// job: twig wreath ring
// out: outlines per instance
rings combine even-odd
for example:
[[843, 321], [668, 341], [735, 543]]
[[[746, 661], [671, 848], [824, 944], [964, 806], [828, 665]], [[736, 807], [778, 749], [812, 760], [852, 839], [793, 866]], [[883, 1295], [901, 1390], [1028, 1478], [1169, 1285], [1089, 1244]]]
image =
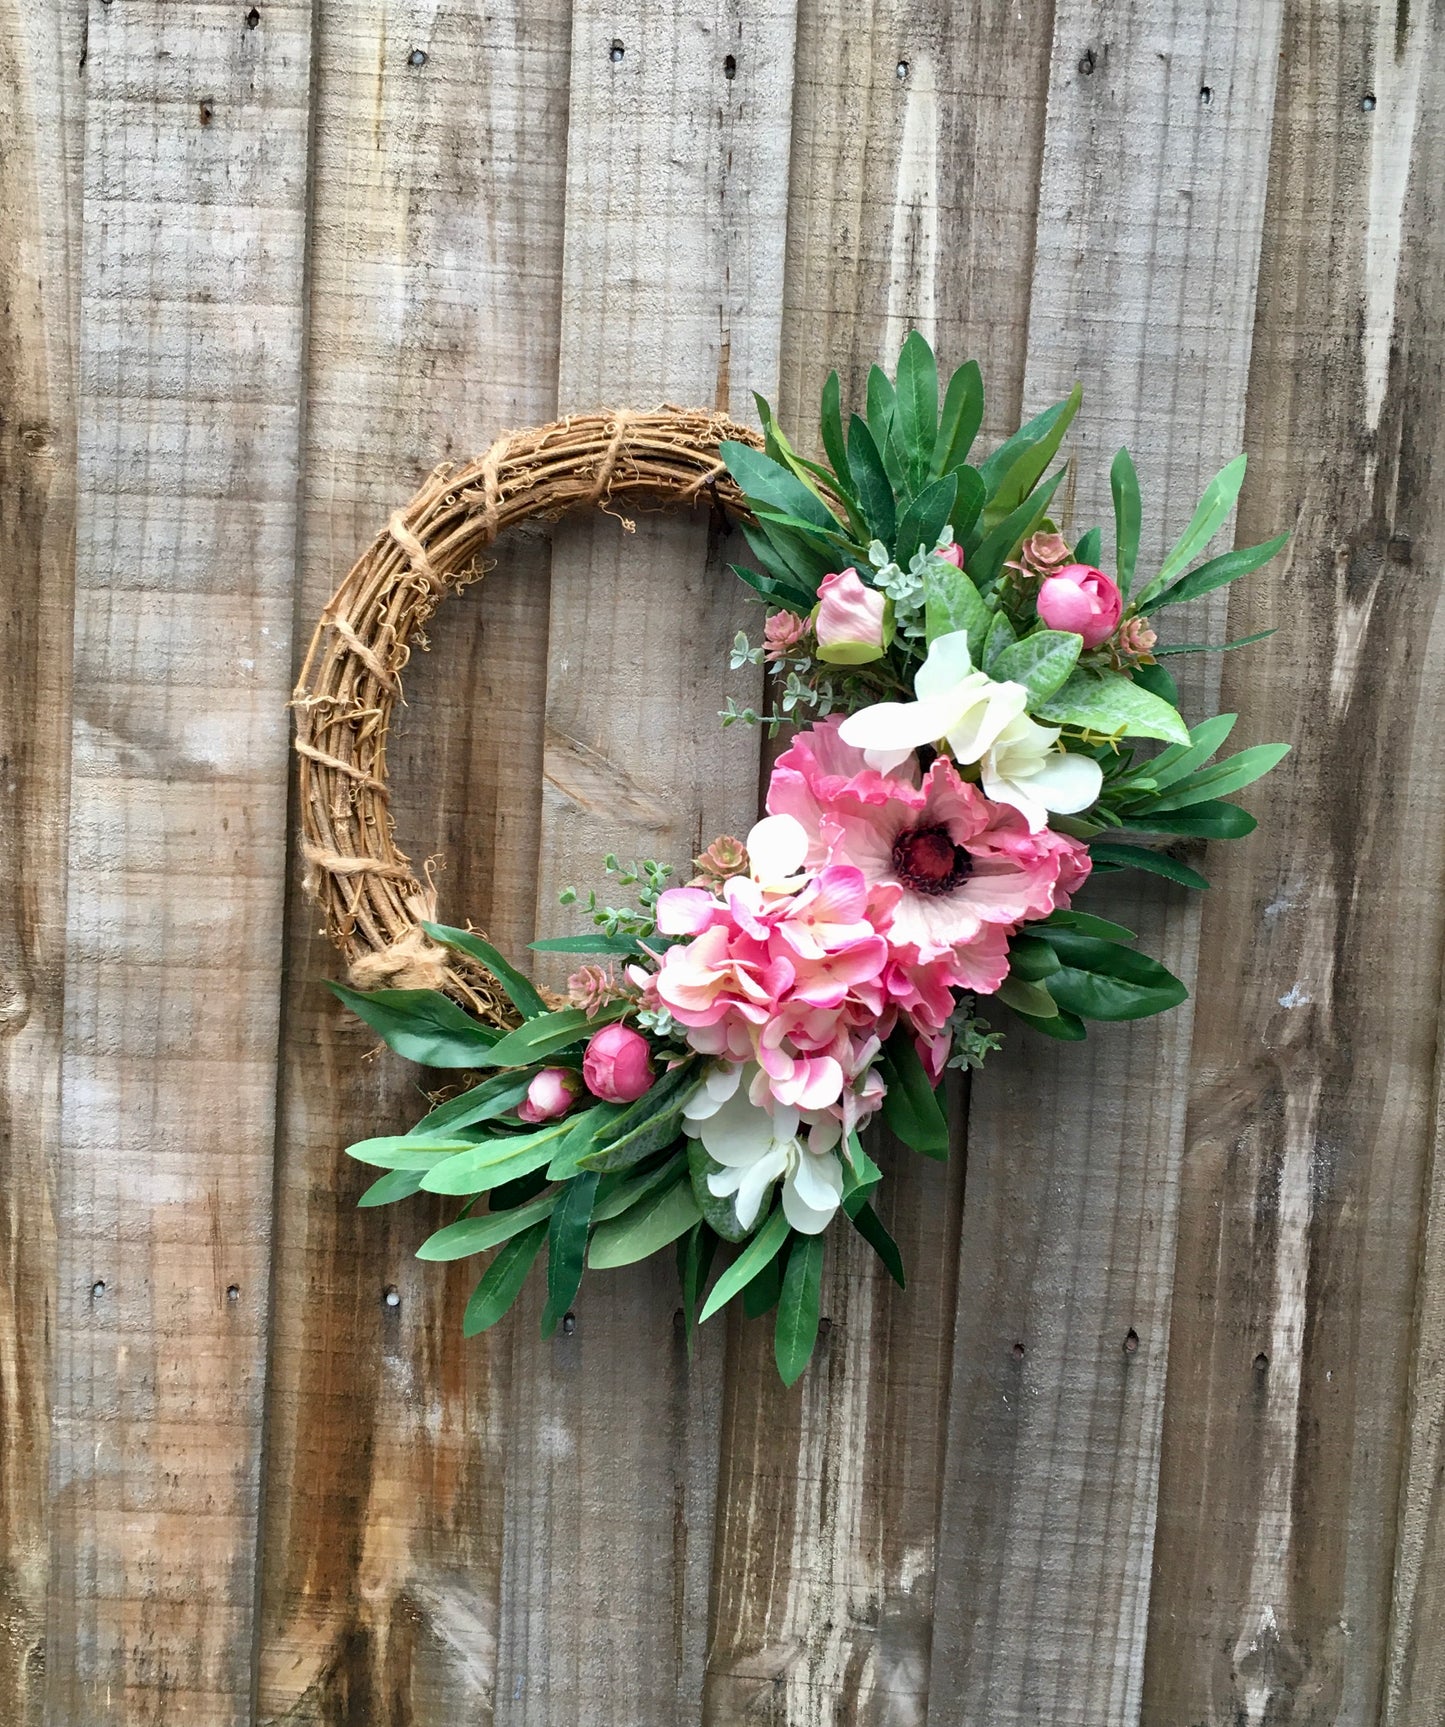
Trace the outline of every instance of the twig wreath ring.
[[[1288, 746], [1260, 743], [1216, 760], [1237, 716], [1184, 720], [1168, 658], [1246, 644], [1161, 641], [1159, 615], [1260, 568], [1286, 540], [1206, 555], [1231, 514], [1246, 471], [1242, 455], [1218, 473], [1158, 567], [1143, 568], [1139, 479], [1126, 449], [1111, 463], [1112, 546], [1106, 571], [1104, 530], [1051, 517], [1066, 469], [1054, 465], [1081, 400], [1078, 388], [978, 458], [984, 384], [971, 362], [942, 384], [931, 348], [912, 333], [892, 377], [872, 368], [863, 411], [844, 418], [836, 373], [822, 390], [819, 462], [801, 455], [759, 398], [762, 439], [714, 415], [673, 410], [591, 416], [508, 437], [461, 471], [440, 470], [362, 556], [324, 612], [295, 693], [303, 852], [330, 931], [351, 961], [351, 985], [331, 987], [399, 1055], [458, 1077], [410, 1130], [354, 1143], [349, 1155], [381, 1172], [358, 1203], [381, 1206], [425, 1191], [458, 1197], [462, 1210], [417, 1250], [427, 1261], [489, 1256], [462, 1319], [468, 1336], [498, 1322], [545, 1251], [544, 1337], [554, 1332], [593, 1272], [675, 1252], [687, 1334], [736, 1298], [752, 1318], [773, 1312], [775, 1363], [788, 1385], [804, 1372], [818, 1336], [825, 1243], [844, 1225], [860, 1233], [901, 1286], [905, 1268], [872, 1199], [900, 1151], [868, 1130], [880, 1119], [908, 1152], [947, 1158], [951, 1136], [940, 1084], [948, 1067], [978, 1067], [1002, 1039], [992, 1020], [1062, 1041], [1176, 1007], [1188, 992], [1120, 923], [1074, 904], [1098, 874], [1136, 870], [1188, 889], [1210, 885], [1179, 849], [1250, 833], [1255, 819], [1230, 797], [1277, 766]], [[743, 837], [719, 836], [695, 860], [687, 885], [667, 885], [680, 860], [603, 861], [635, 904], [580, 903], [591, 930], [532, 944], [580, 958], [564, 999], [550, 998], [476, 930], [438, 923], [433, 898], [395, 845], [387, 802], [386, 733], [410, 645], [445, 593], [479, 576], [478, 555], [511, 523], [577, 508], [694, 504], [707, 498], [736, 517], [752, 561], [731, 568], [767, 611], [757, 640], [738, 632], [730, 665], [765, 667], [766, 712], [727, 701], [719, 720], [791, 732], [769, 775], [765, 813]]]
[[692, 508], [707, 502], [741, 516], [744, 501], [718, 450], [724, 439], [757, 444], [757, 434], [715, 413], [662, 406], [654, 411], [583, 415], [498, 438], [486, 452], [460, 468], [439, 467], [407, 505], [397, 510], [340, 584], [318, 621], [294, 693], [302, 849], [309, 891], [324, 908], [328, 933], [348, 959], [350, 980], [357, 989], [418, 988], [445, 991], [485, 1021], [505, 1028], [516, 1017], [485, 967], [431, 939], [421, 925], [435, 914], [434, 895], [396, 844], [388, 796], [385, 743], [412, 643], [446, 596], [482, 577], [481, 555], [509, 527], [585, 509]]

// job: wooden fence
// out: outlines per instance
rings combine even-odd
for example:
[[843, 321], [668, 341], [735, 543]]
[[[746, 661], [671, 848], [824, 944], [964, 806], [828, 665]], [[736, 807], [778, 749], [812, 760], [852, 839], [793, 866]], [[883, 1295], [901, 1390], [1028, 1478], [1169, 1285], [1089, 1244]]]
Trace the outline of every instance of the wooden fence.
[[[0, 1722], [15, 1727], [325, 1723], [348, 1727], [690, 1727], [690, 1723], [1436, 1727], [1445, 1716], [1445, 1175], [1434, 1165], [1445, 867], [1441, 572], [1445, 546], [1445, 13], [1421, 0], [273, 0], [0, 0], [0, 713], [0, 1064]], [[353, 554], [434, 463], [572, 407], [674, 400], [748, 413], [757, 386], [802, 433], [830, 365], [852, 390], [911, 325], [986, 371], [992, 435], [1083, 380], [1073, 519], [1095, 519], [1112, 450], [1136, 451], [1156, 551], [1224, 458], [1252, 449], [1240, 536], [1296, 530], [1289, 556], [1229, 603], [1229, 635], [1278, 628], [1251, 653], [1211, 659], [1190, 693], [1240, 711], [1243, 741], [1296, 740], [1255, 838], [1209, 858], [1210, 897], [1130, 886], [1129, 919], [1198, 989], [1191, 1009], [1071, 1047], [1017, 1037], [977, 1083], [951, 1163], [901, 1162], [884, 1191], [914, 1278], [902, 1296], [844, 1239], [830, 1259], [820, 1360], [793, 1393], [775, 1383], [766, 1327], [709, 1325], [688, 1364], [669, 1270], [589, 1279], [572, 1333], [539, 1343], [536, 1300], [486, 1339], [460, 1337], [469, 1268], [414, 1263], [433, 1202], [359, 1214], [348, 1140], [411, 1119], [414, 1083], [322, 989], [337, 969], [288, 847], [287, 703], [299, 644]], [[702, 526], [599, 518], [516, 540], [413, 665], [392, 770], [403, 842], [440, 860], [441, 910], [513, 947], [568, 926], [555, 894], [611, 849], [680, 859], [755, 808], [757, 736], [718, 728], [728, 640], [748, 614]]]

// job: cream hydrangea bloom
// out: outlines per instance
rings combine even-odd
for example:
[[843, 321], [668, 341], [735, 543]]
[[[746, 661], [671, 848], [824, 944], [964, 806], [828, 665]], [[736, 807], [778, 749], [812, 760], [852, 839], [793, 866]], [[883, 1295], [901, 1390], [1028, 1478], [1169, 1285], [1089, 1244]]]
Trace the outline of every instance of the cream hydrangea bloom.
[[992, 801], [1011, 805], [1024, 816], [1032, 833], [1046, 826], [1049, 813], [1069, 814], [1084, 810], [1098, 798], [1102, 783], [1102, 771], [1098, 763], [1086, 756], [1056, 749], [1060, 729], [1045, 727], [1022, 715], [1008, 724], [981, 758], [981, 780], [984, 792]]

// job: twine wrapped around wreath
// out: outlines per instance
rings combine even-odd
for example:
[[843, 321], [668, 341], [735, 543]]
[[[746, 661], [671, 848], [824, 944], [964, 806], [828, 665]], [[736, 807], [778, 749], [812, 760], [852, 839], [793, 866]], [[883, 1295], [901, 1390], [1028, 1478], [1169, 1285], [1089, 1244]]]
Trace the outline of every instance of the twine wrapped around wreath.
[[310, 644], [293, 699], [306, 888], [325, 910], [327, 932], [348, 959], [350, 980], [358, 988], [441, 988], [485, 1020], [507, 1026], [515, 1017], [489, 973], [434, 943], [420, 926], [436, 917], [434, 886], [418, 878], [395, 840], [387, 784], [386, 739], [413, 640], [448, 592], [456, 592], [485, 574], [480, 555], [505, 529], [529, 519], [554, 520], [573, 510], [690, 507], [704, 500], [737, 519], [747, 514], [717, 448], [724, 438], [759, 444], [758, 435], [717, 413], [664, 406], [649, 412], [622, 411], [574, 416], [533, 430], [504, 434], [483, 455], [460, 467], [440, 466], [364, 552], [325, 607]]

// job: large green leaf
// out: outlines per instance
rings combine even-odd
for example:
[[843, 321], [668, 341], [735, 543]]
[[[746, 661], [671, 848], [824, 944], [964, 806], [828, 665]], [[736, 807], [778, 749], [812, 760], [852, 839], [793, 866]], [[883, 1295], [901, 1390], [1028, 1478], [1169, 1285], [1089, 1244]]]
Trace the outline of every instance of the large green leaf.
[[464, 1336], [470, 1337], [485, 1331], [498, 1322], [510, 1308], [518, 1295], [548, 1233], [546, 1220], [534, 1223], [502, 1246], [473, 1291], [464, 1313], [462, 1327]]
[[886, 545], [892, 544], [896, 529], [896, 511], [895, 494], [875, 438], [863, 419], [855, 413], [850, 420], [847, 449], [862, 511], [875, 537]]
[[938, 432], [938, 379], [936, 362], [931, 348], [920, 333], [914, 329], [904, 340], [896, 372], [896, 421], [913, 488], [918, 488], [929, 471]]
[[602, 1177], [597, 1200], [593, 1210], [593, 1223], [598, 1224], [612, 1221], [641, 1203], [660, 1189], [671, 1185], [685, 1169], [685, 1153], [680, 1150], [672, 1156], [653, 1166], [630, 1173], [620, 1172]]
[[1164, 853], [1144, 847], [1126, 844], [1098, 843], [1091, 846], [1091, 855], [1096, 864], [1111, 865], [1120, 868], [1131, 868], [1160, 876], [1183, 886], [1198, 890], [1208, 889], [1210, 883], [1203, 875]]
[[1246, 469], [1246, 457], [1242, 454], [1228, 464], [1208, 484], [1190, 524], [1166, 556], [1158, 574], [1139, 595], [1136, 604], [1140, 610], [1147, 610], [1153, 599], [1173, 582], [1204, 549], [1223, 524], [1233, 508], [1242, 485]]
[[583, 1273], [590, 1222], [600, 1176], [594, 1173], [583, 1173], [569, 1181], [551, 1214], [548, 1243], [548, 1294], [541, 1321], [542, 1336], [551, 1336], [575, 1298]]
[[946, 389], [938, 435], [930, 468], [931, 475], [936, 476], [956, 468], [966, 460], [982, 422], [984, 410], [984, 387], [981, 371], [976, 361], [968, 361], [953, 374]]
[[718, 1238], [703, 1221], [699, 1221], [678, 1240], [676, 1252], [686, 1344], [691, 1359], [696, 1326], [706, 1280], [716, 1249]]
[[1166, 590], [1155, 594], [1150, 603], [1150, 610], [1156, 613], [1168, 606], [1194, 599], [1256, 570], [1279, 553], [1288, 542], [1290, 535], [1286, 533], [1257, 546], [1232, 550], [1201, 565]]
[[821, 1286], [824, 1246], [823, 1235], [797, 1236], [793, 1241], [784, 1273], [775, 1326], [775, 1360], [784, 1385], [791, 1387], [806, 1368], [816, 1342], [819, 1326]]
[[508, 1072], [490, 1076], [487, 1080], [436, 1106], [408, 1132], [414, 1136], [433, 1136], [477, 1125], [506, 1114], [524, 1099], [529, 1088], [530, 1076]]
[[1048, 979], [1048, 991], [1061, 1009], [1086, 1019], [1121, 1020], [1144, 1017], [1171, 1009], [1187, 999], [1186, 987], [1156, 960], [1114, 942], [1101, 940], [1064, 928], [1036, 925], [1038, 933], [1054, 947], [1061, 965]]
[[1076, 543], [1073, 550], [1073, 561], [1096, 568], [1099, 566], [1102, 555], [1102, 532], [1097, 526], [1087, 531]]
[[901, 1253], [896, 1242], [878, 1217], [871, 1204], [865, 1203], [850, 1217], [854, 1227], [872, 1247], [900, 1289], [906, 1288], [906, 1277]]
[[856, 494], [856, 483], [853, 479], [845, 441], [841, 408], [841, 392], [838, 373], [832, 370], [824, 385], [821, 399], [820, 426], [823, 448], [839, 480]]
[[567, 1117], [568, 1131], [556, 1144], [552, 1159], [548, 1166], [547, 1175], [550, 1180], [569, 1180], [582, 1170], [582, 1161], [628, 1106], [600, 1103]]
[[822, 530], [839, 531], [844, 526], [817, 494], [790, 470], [749, 445], [726, 439], [718, 446], [732, 476], [748, 499], [773, 508]]
[[887, 1088], [882, 1104], [882, 1117], [889, 1130], [914, 1150], [936, 1159], [946, 1159], [949, 1148], [948, 1123], [908, 1033], [900, 1027], [890, 1038], [880, 1059], [880, 1069]]
[[606, 1269], [626, 1265], [647, 1257], [673, 1241], [696, 1223], [701, 1215], [683, 1166], [678, 1168], [676, 1179], [614, 1220], [598, 1226], [594, 1232], [587, 1262], [594, 1269]]
[[906, 508], [898, 526], [894, 553], [895, 561], [906, 570], [917, 551], [932, 549], [949, 520], [957, 492], [957, 475], [951, 473], [932, 483]]
[[1148, 802], [1145, 807], [1147, 812], [1153, 814], [1186, 808], [1213, 799], [1225, 797], [1253, 782], [1272, 770], [1289, 752], [1289, 744], [1256, 746], [1239, 752], [1210, 767], [1202, 769], [1176, 784], [1163, 795]]
[[867, 420], [890, 482], [897, 493], [906, 493], [908, 489], [907, 465], [896, 423], [897, 416], [896, 395], [893, 385], [879, 366], [873, 365], [869, 371], [866, 390]]
[[980, 662], [987, 633], [993, 617], [970, 577], [952, 564], [932, 559], [925, 578], [925, 615], [926, 639], [929, 646], [939, 637], [962, 629], [967, 631], [970, 656], [975, 664]]
[[1063, 478], [1063, 469], [1027, 497], [1007, 516], [989, 531], [989, 518], [986, 510], [979, 523], [985, 531], [984, 536], [966, 556], [967, 568], [977, 584], [984, 588], [996, 579], [1009, 555], [1035, 531], [1044, 518], [1053, 495]]
[[503, 1211], [468, 1216], [434, 1233], [417, 1249], [416, 1258], [428, 1261], [453, 1261], [496, 1246], [549, 1217], [559, 1197], [558, 1190], [552, 1190], [527, 1204]]
[[1068, 397], [1035, 417], [984, 462], [980, 469], [990, 495], [981, 519], [986, 530], [992, 528], [1016, 510], [1033, 490], [1054, 457], [1082, 401], [1082, 385], [1076, 384]]
[[526, 1017], [546, 1012], [546, 1005], [529, 979], [509, 963], [496, 947], [471, 931], [424, 921], [422, 927], [432, 939], [479, 962], [502, 986], [515, 1007]]
[[396, 1202], [412, 1196], [419, 1191], [423, 1169], [395, 1169], [384, 1174], [369, 1186], [357, 1201], [358, 1207], [374, 1207]]
[[706, 1321], [752, 1281], [776, 1256], [791, 1231], [781, 1208], [772, 1212], [714, 1286], [703, 1308], [701, 1320]]
[[629, 1009], [629, 1003], [618, 1000], [594, 1014], [579, 1008], [566, 1008], [537, 1015], [508, 1033], [488, 1050], [485, 1059], [475, 1064], [500, 1067], [524, 1066], [541, 1061], [583, 1040], [597, 1029], [622, 1017]]
[[363, 993], [332, 981], [329, 986], [337, 997], [375, 1031], [398, 1054], [420, 1065], [443, 1068], [486, 1066], [499, 1034], [483, 1025], [438, 990], [381, 990]]
[[530, 1133], [496, 1135], [455, 1154], [426, 1172], [421, 1183], [426, 1191], [457, 1196], [463, 1196], [485, 1192], [548, 1164], [555, 1153], [558, 1141], [570, 1131], [571, 1124], [566, 1118], [547, 1124]]
[[739, 1223], [733, 1195], [715, 1196], [707, 1185], [709, 1176], [720, 1173], [723, 1166], [710, 1157], [700, 1140], [688, 1139], [687, 1146], [689, 1172], [695, 1198], [705, 1221], [721, 1238], [734, 1243], [744, 1240], [752, 1232]]
[[469, 1137], [456, 1137], [403, 1135], [368, 1138], [346, 1147], [347, 1155], [364, 1164], [389, 1170], [409, 1170], [425, 1172], [450, 1157], [471, 1148], [475, 1142]]
[[681, 1131], [683, 1106], [701, 1082], [691, 1060], [684, 1060], [657, 1079], [649, 1090], [606, 1128], [596, 1147], [581, 1159], [581, 1167], [609, 1172], [628, 1168], [674, 1141]]
[[1122, 593], [1127, 597], [1131, 591], [1137, 559], [1141, 522], [1141, 505], [1139, 485], [1133, 461], [1127, 448], [1121, 448], [1115, 455], [1111, 469], [1111, 482], [1115, 519], [1116, 563], [1115, 579]]
[[1021, 1021], [1034, 1030], [1061, 1041], [1084, 1041], [1088, 1035], [1083, 1021], [1076, 1014], [1060, 1011], [1049, 1017], [1039, 1017], [1017, 1009], [1011, 1009]]
[[1124, 825], [1131, 830], [1208, 838], [1229, 839], [1242, 838], [1255, 830], [1257, 819], [1240, 806], [1224, 801], [1208, 800], [1181, 810], [1156, 813], [1152, 811], [1127, 817]]
[[1189, 733], [1178, 711], [1122, 674], [1079, 669], [1052, 697], [1034, 707], [1034, 717], [1051, 724], [1072, 726], [1109, 737], [1130, 736], [1159, 738], [1167, 742], [1189, 744]]
[[1031, 707], [1056, 693], [1067, 681], [1075, 668], [1083, 643], [1081, 635], [1044, 629], [1036, 631], [1007, 647], [994, 660], [990, 674], [997, 682], [1007, 681], [1023, 685], [1029, 692]]

